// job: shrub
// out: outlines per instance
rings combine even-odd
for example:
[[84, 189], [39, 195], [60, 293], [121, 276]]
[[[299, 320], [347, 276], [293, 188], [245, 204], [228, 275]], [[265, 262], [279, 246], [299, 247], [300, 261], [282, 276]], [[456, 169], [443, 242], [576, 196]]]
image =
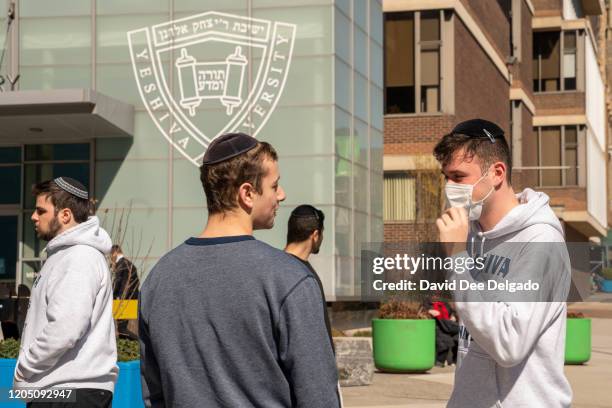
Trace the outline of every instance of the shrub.
[[0, 358], [7, 359], [15, 359], [18, 357], [20, 344], [17, 340], [10, 338], [0, 341]]
[[119, 362], [138, 360], [140, 358], [139, 347], [139, 343], [137, 340], [121, 339], [117, 339], [117, 358]]
[[[140, 358], [139, 349], [139, 344], [137, 340], [119, 339], [117, 341], [117, 347], [118, 361], [123, 362], [137, 360]], [[14, 359], [18, 358], [20, 342], [13, 339], [7, 339], [0, 342], [0, 358], [9, 359]]]
[[419, 303], [415, 302], [396, 300], [398, 299], [392, 299], [382, 303], [379, 309], [379, 318], [384, 319], [428, 319], [432, 317], [427, 312]]
[[352, 337], [372, 337], [372, 331], [370, 330], [360, 330], [353, 333]]

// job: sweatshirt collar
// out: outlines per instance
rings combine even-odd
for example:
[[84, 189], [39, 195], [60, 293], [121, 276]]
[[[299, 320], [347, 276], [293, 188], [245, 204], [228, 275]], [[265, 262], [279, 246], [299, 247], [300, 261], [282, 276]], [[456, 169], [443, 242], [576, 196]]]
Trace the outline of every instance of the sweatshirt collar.
[[201, 238], [191, 237], [184, 242], [188, 245], [205, 246], [232, 243], [240, 242], [244, 241], [255, 240], [254, 236], [248, 235], [239, 235], [237, 236], [227, 236], [208, 238]]

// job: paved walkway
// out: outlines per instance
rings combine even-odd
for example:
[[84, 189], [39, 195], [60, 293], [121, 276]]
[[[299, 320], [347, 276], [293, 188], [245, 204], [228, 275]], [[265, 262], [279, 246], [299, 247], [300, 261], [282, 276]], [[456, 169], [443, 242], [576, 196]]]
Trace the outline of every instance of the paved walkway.
[[[425, 374], [394, 374], [376, 373], [372, 385], [364, 387], [348, 387], [342, 388], [345, 407], [378, 408], [420, 407], [429, 408], [445, 407], [451, 392], [454, 378], [454, 370], [451, 366], [444, 368], [435, 368]], [[612, 305], [608, 304], [606, 308], [596, 304], [589, 306], [583, 304], [576, 308], [582, 311], [593, 310], [598, 311], [598, 315], [605, 315], [611, 318], [593, 318], [592, 323], [592, 359], [584, 366], [565, 366], [566, 374], [572, 386], [574, 397], [573, 408], [603, 408], [612, 406], [612, 401], [610, 394], [612, 383]]]

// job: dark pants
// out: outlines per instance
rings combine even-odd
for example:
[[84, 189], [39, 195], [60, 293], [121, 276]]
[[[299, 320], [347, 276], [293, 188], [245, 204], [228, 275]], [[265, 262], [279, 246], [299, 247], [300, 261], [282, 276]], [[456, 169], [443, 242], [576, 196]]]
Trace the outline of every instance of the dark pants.
[[138, 340], [138, 335], [132, 332], [128, 329], [129, 320], [117, 320], [117, 329], [119, 338], [126, 339], [134, 340]]
[[117, 329], [120, 336], [123, 335], [125, 335], [128, 331], [128, 320], [117, 320]]
[[113, 395], [110, 391], [98, 389], [75, 389], [75, 394], [76, 398], [75, 402], [33, 402], [26, 404], [27, 408], [110, 408]]
[[436, 361], [442, 363], [455, 364], [457, 359], [458, 337], [458, 326], [455, 321], [447, 320], [436, 320]]

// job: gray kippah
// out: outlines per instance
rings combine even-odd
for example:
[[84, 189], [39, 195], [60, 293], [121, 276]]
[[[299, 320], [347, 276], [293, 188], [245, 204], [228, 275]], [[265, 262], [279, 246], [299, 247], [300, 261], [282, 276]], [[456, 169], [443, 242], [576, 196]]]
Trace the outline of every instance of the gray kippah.
[[86, 188], [78, 181], [72, 178], [68, 177], [58, 177], [53, 180], [61, 189], [79, 198], [87, 200], [88, 198], [88, 192]]
[[257, 139], [243, 133], [229, 133], [216, 138], [209, 146], [204, 155], [202, 163], [205, 165], [215, 164], [232, 158], [248, 151], [257, 146]]

